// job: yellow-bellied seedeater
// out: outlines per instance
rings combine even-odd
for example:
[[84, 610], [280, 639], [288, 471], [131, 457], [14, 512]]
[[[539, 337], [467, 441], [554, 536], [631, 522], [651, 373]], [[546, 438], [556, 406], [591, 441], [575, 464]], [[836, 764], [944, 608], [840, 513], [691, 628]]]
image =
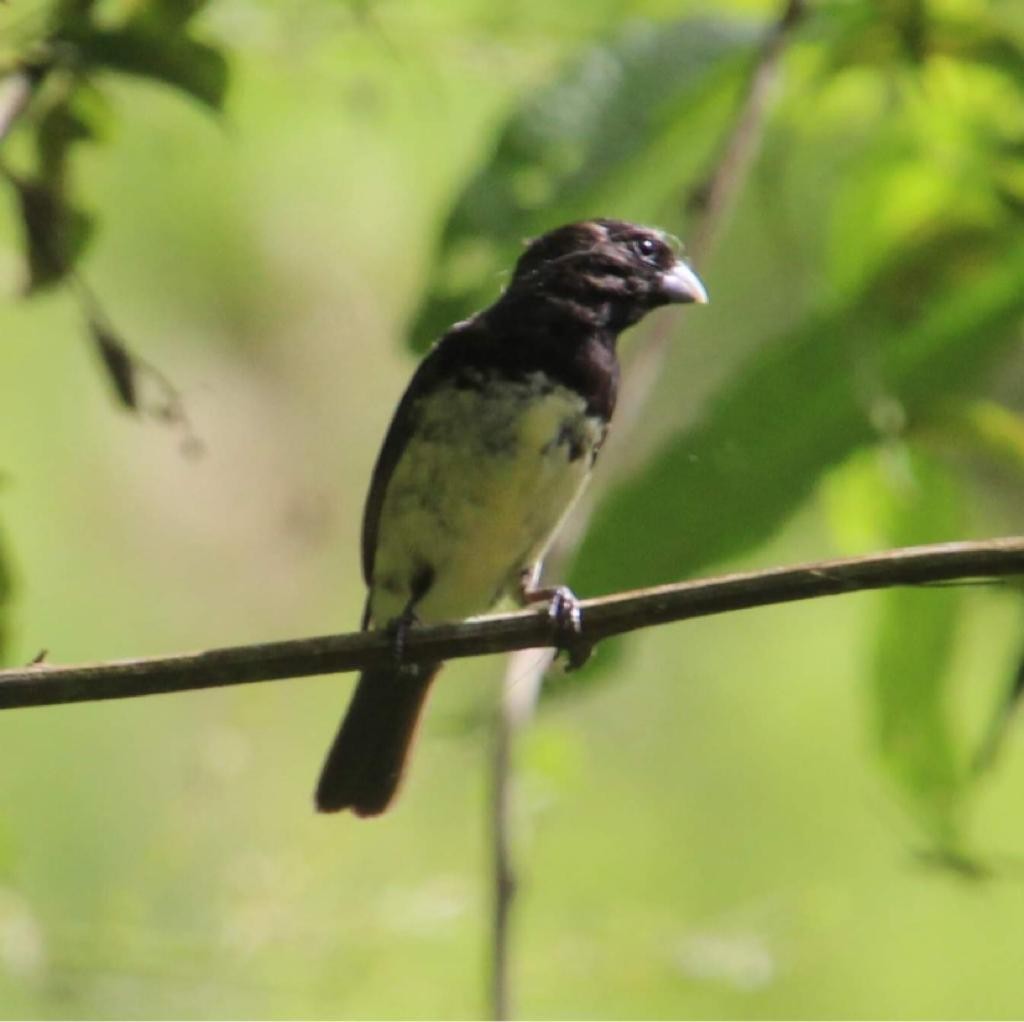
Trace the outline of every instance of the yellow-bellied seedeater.
[[[493, 305], [450, 329], [423, 360], [399, 403], [374, 469], [363, 521], [362, 564], [369, 590], [362, 627], [400, 629], [412, 624], [457, 620], [483, 612], [507, 594], [525, 602], [552, 591], [532, 590], [545, 549], [585, 484], [604, 439], [615, 404], [619, 375], [617, 336], [654, 308], [671, 303], [707, 302], [706, 290], [663, 232], [617, 220], [597, 219], [559, 227], [531, 242], [518, 261], [508, 287]], [[423, 702], [440, 664], [402, 664], [397, 656], [395, 666], [364, 671], [325, 763], [316, 793], [317, 809], [328, 812], [351, 808], [360, 817], [383, 813], [395, 796]]]

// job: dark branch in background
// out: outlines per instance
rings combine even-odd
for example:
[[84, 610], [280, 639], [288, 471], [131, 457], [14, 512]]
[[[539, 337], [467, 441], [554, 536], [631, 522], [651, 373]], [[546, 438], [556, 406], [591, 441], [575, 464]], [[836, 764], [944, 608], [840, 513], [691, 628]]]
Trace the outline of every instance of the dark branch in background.
[[[684, 203], [692, 216], [688, 253], [697, 268], [703, 266], [722, 233], [760, 147], [766, 117], [782, 57], [794, 29], [806, 13], [806, 0], [784, 0], [780, 13], [764, 37], [731, 124], [704, 180], [688, 190]], [[496, 900], [494, 915], [496, 927], [492, 951], [492, 1014], [495, 1019], [509, 1018], [508, 989], [507, 928], [515, 885], [511, 851], [506, 842], [510, 829], [510, 749], [515, 731], [531, 718], [551, 658], [512, 656], [506, 668], [504, 691], [495, 719], [492, 813], [497, 817], [492, 828]], [[628, 366], [611, 445], [605, 456], [604, 478], [611, 479], [628, 444], [628, 438], [638, 424], [641, 410], [660, 378], [674, 327], [664, 318], [645, 337]], [[595, 500], [593, 489], [561, 532], [547, 560], [558, 569], [585, 533]]]
[[[744, 609], [887, 587], [1024, 575], [1024, 537], [1008, 537], [978, 542], [960, 542], [891, 550], [877, 554], [679, 583], [581, 601], [583, 626], [581, 634], [572, 638], [571, 651], [577, 654], [606, 638], [654, 626]], [[379, 631], [310, 638], [84, 666], [52, 666], [46, 663], [0, 672], [0, 709], [122, 698], [374, 668], [393, 661], [393, 638]], [[566, 637], [545, 612], [524, 611], [452, 624], [411, 629], [403, 646], [403, 657], [410, 662], [448, 660], [528, 648], [565, 646]]]

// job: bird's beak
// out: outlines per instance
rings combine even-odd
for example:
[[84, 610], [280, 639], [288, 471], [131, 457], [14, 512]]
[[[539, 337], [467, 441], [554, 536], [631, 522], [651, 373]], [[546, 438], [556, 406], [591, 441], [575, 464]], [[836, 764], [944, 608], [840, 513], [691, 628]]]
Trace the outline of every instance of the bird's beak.
[[707, 304], [709, 300], [706, 289], [694, 271], [683, 260], [677, 260], [671, 268], [663, 273], [660, 280], [660, 291], [666, 301], [674, 303], [688, 303]]

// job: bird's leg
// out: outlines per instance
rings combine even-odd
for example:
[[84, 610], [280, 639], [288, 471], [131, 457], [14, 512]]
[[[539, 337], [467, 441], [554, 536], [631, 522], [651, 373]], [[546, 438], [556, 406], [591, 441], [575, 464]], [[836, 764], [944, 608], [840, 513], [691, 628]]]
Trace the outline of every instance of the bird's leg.
[[428, 564], [424, 563], [418, 567], [411, 580], [410, 595], [403, 609], [399, 615], [388, 622], [387, 628], [393, 639], [393, 663], [396, 670], [401, 672], [405, 669], [403, 664], [406, 641], [410, 628], [419, 621], [414, 608], [428, 591], [434, 580], [434, 569]]
[[541, 587], [537, 585], [542, 563], [538, 562], [531, 567], [523, 569], [519, 577], [516, 595], [521, 606], [547, 602], [549, 617], [562, 634], [561, 648], [568, 654], [567, 670], [572, 670], [582, 666], [590, 656], [592, 647], [580, 638], [582, 633], [582, 613], [578, 599], [568, 586]]
[[520, 605], [524, 607], [539, 603], [548, 602], [548, 616], [563, 630], [578, 635], [582, 629], [582, 617], [578, 599], [567, 586], [541, 587], [537, 585], [541, 570], [541, 562], [521, 571], [516, 594]]
[[392, 652], [394, 667], [400, 672], [403, 668], [403, 664], [406, 641], [410, 628], [416, 623], [417, 619], [414, 609], [415, 599], [414, 597], [407, 604], [400, 615], [390, 621], [387, 626], [387, 630], [393, 639]]

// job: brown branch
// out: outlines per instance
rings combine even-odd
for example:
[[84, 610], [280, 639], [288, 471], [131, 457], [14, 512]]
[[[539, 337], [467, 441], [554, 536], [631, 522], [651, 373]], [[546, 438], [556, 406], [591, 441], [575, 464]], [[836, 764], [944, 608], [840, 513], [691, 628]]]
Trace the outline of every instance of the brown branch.
[[[583, 629], [570, 646], [587, 648], [609, 637], [667, 623], [755, 607], [893, 586], [1024, 575], [1024, 537], [1007, 537], [978, 542], [959, 542], [890, 550], [878, 554], [697, 580], [628, 592], [582, 601]], [[0, 709], [121, 698], [365, 669], [388, 664], [394, 656], [393, 641], [386, 632], [376, 631], [317, 637], [210, 650], [205, 652], [77, 666], [54, 666], [48, 662], [0, 672]], [[544, 612], [524, 611], [410, 630], [403, 644], [403, 657], [410, 662], [446, 660], [528, 648], [566, 646], [565, 636]]]

